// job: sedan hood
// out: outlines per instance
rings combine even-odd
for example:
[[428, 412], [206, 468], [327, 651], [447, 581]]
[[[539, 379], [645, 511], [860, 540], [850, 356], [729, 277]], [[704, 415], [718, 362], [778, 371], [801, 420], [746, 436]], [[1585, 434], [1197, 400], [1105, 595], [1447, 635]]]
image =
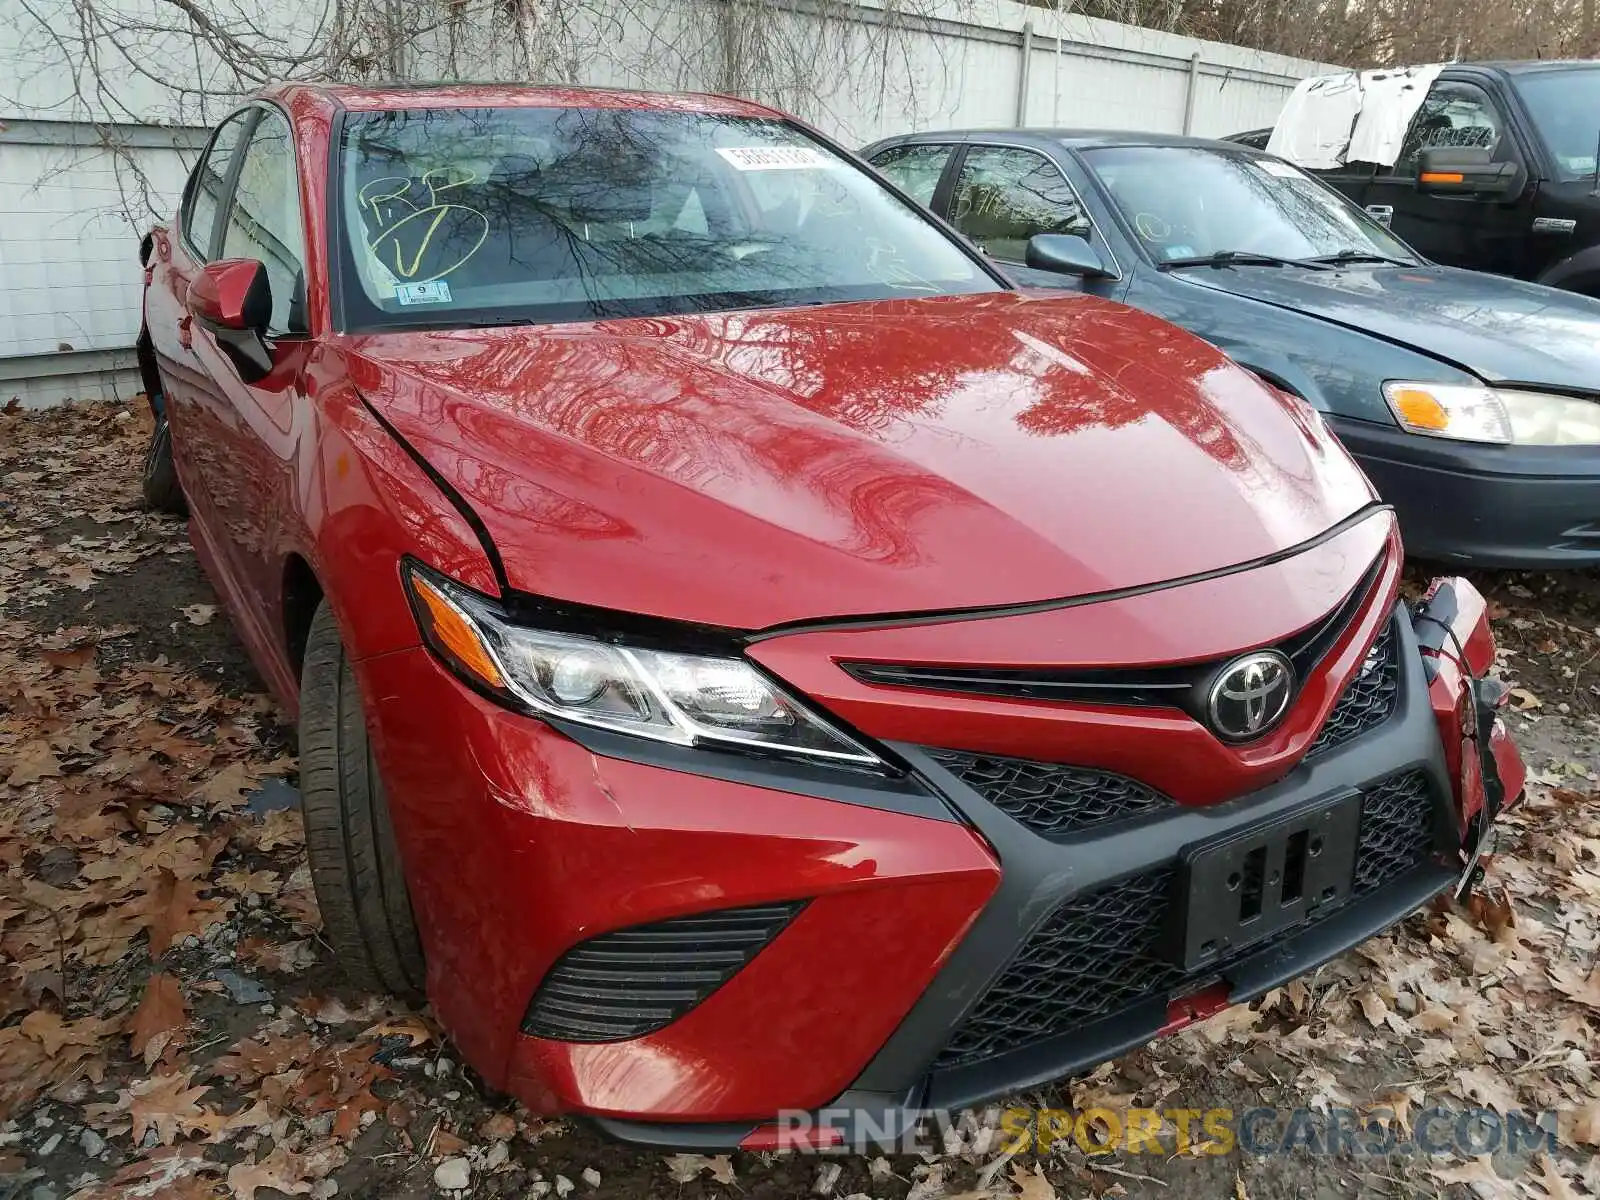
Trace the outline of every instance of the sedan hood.
[[477, 512], [515, 590], [620, 610], [745, 629], [831, 616], [905, 613], [1009, 605], [1157, 583], [1271, 555], [1315, 537], [1371, 501], [1365, 480], [1322, 427], [1187, 332], [1122, 306], [1087, 298], [1042, 298], [997, 294], [508, 329], [374, 334], [351, 338], [352, 377], [368, 401]]
[[1249, 266], [1225, 269], [1184, 269], [1177, 274], [1186, 281], [1308, 314], [1412, 348], [1462, 367], [1488, 382], [1592, 390], [1600, 379], [1600, 302], [1568, 292], [1482, 273], [1435, 266], [1418, 267], [1362, 266], [1325, 270]]

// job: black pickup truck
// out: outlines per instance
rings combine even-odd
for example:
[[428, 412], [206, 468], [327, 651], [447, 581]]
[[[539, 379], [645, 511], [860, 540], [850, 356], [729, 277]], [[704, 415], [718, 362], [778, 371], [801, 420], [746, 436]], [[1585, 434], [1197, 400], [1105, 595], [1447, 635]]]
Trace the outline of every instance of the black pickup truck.
[[[1370, 212], [1423, 255], [1439, 263], [1502, 274], [1600, 297], [1600, 76], [1600, 61], [1451, 64], [1437, 77], [1409, 127], [1397, 161], [1391, 166], [1355, 162], [1315, 173]], [[1229, 139], [1264, 149], [1271, 130], [1256, 130]]]

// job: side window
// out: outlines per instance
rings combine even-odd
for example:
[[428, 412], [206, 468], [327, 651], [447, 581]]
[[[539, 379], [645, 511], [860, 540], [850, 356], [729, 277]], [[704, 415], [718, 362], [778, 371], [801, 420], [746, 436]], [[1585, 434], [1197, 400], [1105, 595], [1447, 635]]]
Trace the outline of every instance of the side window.
[[247, 113], [239, 113], [232, 117], [219, 128], [207, 150], [195, 168], [186, 187], [182, 218], [185, 236], [191, 247], [203, 260], [210, 257], [213, 233], [232, 156], [239, 143]]
[[1492, 98], [1480, 87], [1466, 82], [1439, 80], [1434, 83], [1408, 129], [1394, 173], [1401, 175], [1414, 175], [1422, 149], [1433, 147], [1481, 147], [1493, 151], [1499, 148], [1504, 131], [1502, 117]]
[[874, 167], [905, 192], [924, 206], [931, 206], [935, 190], [953, 149], [952, 145], [915, 144], [895, 146], [881, 152], [871, 160]]
[[969, 147], [956, 184], [951, 218], [954, 225], [996, 259], [1021, 263], [1028, 238], [1041, 232], [1090, 236], [1092, 225], [1070, 184], [1054, 164], [1037, 152], [1015, 147]]
[[254, 259], [264, 263], [271, 289], [272, 305], [271, 329], [275, 332], [303, 332], [304, 246], [294, 148], [288, 123], [276, 112], [265, 111], [246, 146], [233, 199], [228, 212], [221, 253], [222, 257]]

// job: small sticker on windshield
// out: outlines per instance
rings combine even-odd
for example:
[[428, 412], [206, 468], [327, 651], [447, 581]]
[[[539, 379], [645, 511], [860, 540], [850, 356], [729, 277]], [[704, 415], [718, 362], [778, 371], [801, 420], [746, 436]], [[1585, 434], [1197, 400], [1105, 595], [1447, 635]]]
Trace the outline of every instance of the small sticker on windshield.
[[759, 146], [755, 147], [721, 147], [715, 152], [740, 171], [807, 169], [828, 168], [833, 166], [836, 160], [811, 147], [793, 146]]
[[1254, 160], [1256, 164], [1262, 171], [1279, 178], [1298, 178], [1300, 173], [1296, 168], [1276, 160], [1268, 158], [1259, 158]]
[[1195, 249], [1188, 245], [1179, 244], [1166, 247], [1165, 255], [1169, 259], [1180, 259], [1197, 257]]
[[451, 302], [452, 298], [448, 283], [442, 280], [433, 280], [425, 282], [396, 284], [396, 298], [400, 304], [405, 305]]

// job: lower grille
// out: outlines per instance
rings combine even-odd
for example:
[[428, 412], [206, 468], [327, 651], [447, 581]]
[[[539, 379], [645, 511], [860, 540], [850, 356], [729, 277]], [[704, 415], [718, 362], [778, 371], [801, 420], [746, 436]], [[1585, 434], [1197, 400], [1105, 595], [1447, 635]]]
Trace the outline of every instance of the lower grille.
[[[1174, 867], [1165, 865], [1067, 900], [1038, 927], [961, 1023], [934, 1064], [935, 1071], [965, 1066], [1068, 1033], [1148, 999], [1202, 982], [1216, 974], [1217, 962], [1189, 974], [1163, 956]], [[1392, 777], [1365, 790], [1352, 896], [1361, 897], [1387, 885], [1424, 861], [1433, 849], [1433, 793], [1426, 774], [1414, 771]], [[1269, 942], [1248, 947], [1242, 955], [1260, 952]], [[1305, 923], [1278, 936], [1293, 937]], [[1320, 920], [1333, 910], [1323, 909], [1313, 919]]]
[[1375, 728], [1389, 719], [1397, 707], [1400, 666], [1392, 624], [1380, 636], [1333, 709], [1326, 723], [1307, 752], [1309, 756], [1349, 741]]
[[1421, 772], [1410, 772], [1387, 780], [1365, 791], [1353, 890], [1355, 897], [1372, 892], [1405, 873], [1428, 856], [1434, 844], [1433, 793], [1426, 775]]
[[1046, 837], [1057, 837], [1173, 807], [1173, 801], [1149, 787], [1127, 777], [1099, 770], [943, 749], [927, 749], [929, 756], [989, 802], [1027, 827]]
[[655, 1031], [684, 1015], [729, 979], [773, 939], [804, 906], [801, 901], [696, 914], [599, 935], [568, 950], [548, 972], [534, 996], [522, 1024], [523, 1033], [557, 1040], [592, 1043], [630, 1039]]

